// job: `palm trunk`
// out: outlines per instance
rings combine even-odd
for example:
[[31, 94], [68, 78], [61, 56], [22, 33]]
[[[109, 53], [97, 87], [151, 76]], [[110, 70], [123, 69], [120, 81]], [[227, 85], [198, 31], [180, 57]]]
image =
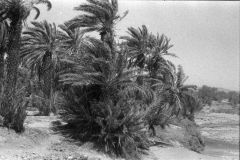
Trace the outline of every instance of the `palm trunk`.
[[9, 44], [7, 54], [8, 52], [7, 63], [7, 75], [6, 77], [3, 101], [1, 105], [1, 106], [4, 111], [3, 110], [4, 118], [4, 126], [10, 127], [14, 129], [15, 129], [14, 122], [14, 114], [15, 110], [14, 105], [16, 86], [17, 80], [17, 76], [19, 61], [20, 42], [22, 27], [22, 22], [19, 20], [16, 21], [11, 23], [9, 39]]
[[[1, 47], [0, 50], [0, 96], [2, 96], [3, 87], [4, 85], [3, 86], [4, 82], [3, 84], [4, 80], [4, 51]], [[0, 102], [0, 113], [1, 111], [1, 100]], [[1, 112], [0, 114], [1, 116]]]
[[3, 91], [4, 87], [3, 89], [4, 83], [4, 53], [3, 55], [4, 52], [1, 48], [0, 51], [0, 116], [2, 116], [3, 115], [1, 105], [2, 98], [3, 94]]
[[[2, 81], [4, 76], [4, 54], [6, 51], [6, 43], [7, 37], [6, 39], [8, 26], [6, 21], [2, 21], [4, 22], [0, 22], [0, 33], [1, 31], [0, 36], [0, 82], [2, 85]], [[0, 92], [1, 90], [1, 84], [0, 86]]]
[[53, 72], [54, 72], [52, 64], [52, 54], [51, 52], [47, 52], [45, 58], [44, 56], [43, 75], [43, 84], [44, 82], [43, 90], [45, 99], [47, 99], [49, 103], [47, 105], [48, 109], [46, 108], [46, 111], [50, 113], [48, 113], [45, 112], [45, 114], [49, 115], [52, 110], [52, 104], [53, 106], [52, 102], [53, 86]]
[[116, 48], [114, 38], [114, 34], [113, 30], [109, 30], [111, 31], [105, 31], [100, 33], [101, 38], [101, 42], [102, 41], [108, 44], [111, 50], [112, 54], [114, 54], [116, 50], [115, 46]]
[[[4, 51], [1, 47], [0, 50], [0, 83], [2, 79], [3, 81], [4, 73]], [[1, 87], [1, 86], [0, 85], [0, 87]]]

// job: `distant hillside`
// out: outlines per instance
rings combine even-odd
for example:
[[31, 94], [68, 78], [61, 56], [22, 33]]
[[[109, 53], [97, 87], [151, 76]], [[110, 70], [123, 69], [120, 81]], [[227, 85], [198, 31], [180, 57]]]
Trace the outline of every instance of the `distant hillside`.
[[231, 90], [223, 88], [217, 88], [217, 90], [221, 92], [221, 91], [226, 92], [230, 92], [234, 90]]
[[[211, 87], [212, 88], [216, 88], [218, 90], [216, 91], [222, 92], [222, 91], [227, 93], [230, 92], [238, 92], [239, 94], [239, 90], [232, 90], [224, 88], [216, 87]], [[203, 86], [198, 86], [198, 88], [201, 88]], [[207, 86], [209, 87], [211, 86]], [[206, 86], [206, 85], [205, 84], [205, 86]]]
[[239, 100], [239, 95], [240, 97], [239, 91], [234, 91], [227, 89], [221, 88], [211, 87], [204, 85], [202, 87], [198, 88], [198, 95], [200, 99], [201, 99], [204, 104], [208, 104], [210, 105], [212, 101], [216, 101], [221, 102], [222, 100], [226, 100], [231, 103], [231, 104], [236, 105], [240, 103]]

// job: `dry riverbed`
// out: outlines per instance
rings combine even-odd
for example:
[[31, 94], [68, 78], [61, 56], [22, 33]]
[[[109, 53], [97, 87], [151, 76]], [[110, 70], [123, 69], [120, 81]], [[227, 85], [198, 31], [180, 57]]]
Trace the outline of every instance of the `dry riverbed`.
[[204, 154], [209, 155], [215, 156], [216, 157], [220, 157], [231, 160], [238, 160], [239, 158], [239, 115], [235, 114], [218, 113], [204, 112], [200, 112], [196, 117], [196, 121], [197, 123], [201, 128], [202, 135], [205, 137], [206, 148], [205, 149]]

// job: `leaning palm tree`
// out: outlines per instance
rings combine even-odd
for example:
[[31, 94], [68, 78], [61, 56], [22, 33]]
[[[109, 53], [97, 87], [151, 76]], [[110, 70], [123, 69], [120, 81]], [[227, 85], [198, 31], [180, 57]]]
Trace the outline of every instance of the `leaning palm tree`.
[[48, 9], [52, 8], [51, 7], [51, 3], [47, 0], [39, 0], [28, 3], [26, 1], [20, 0], [1, 0], [0, 3], [0, 22], [2, 22], [6, 20], [10, 20], [9, 35], [9, 42], [7, 48], [7, 52], [8, 56], [7, 61], [7, 74], [4, 92], [4, 96], [3, 101], [1, 105], [1, 110], [3, 110], [4, 118], [4, 125], [12, 128], [19, 132], [22, 131], [22, 127], [18, 127], [16, 122], [17, 120], [18, 119], [14, 120], [13, 116], [15, 113], [14, 107], [13, 103], [17, 79], [17, 72], [20, 59], [19, 55], [21, 40], [22, 25], [25, 21], [30, 13], [31, 10], [34, 9], [38, 11], [36, 16], [35, 19], [38, 18], [39, 14], [39, 10], [34, 6], [36, 4], [45, 3], [48, 5]]
[[77, 7], [76, 6], [74, 10], [81, 11], [84, 13], [69, 21], [67, 24], [70, 28], [83, 27], [85, 32], [90, 32], [95, 31], [99, 32], [100, 36], [101, 36], [101, 40], [107, 42], [112, 49], [113, 49], [114, 37], [114, 25], [119, 21], [126, 16], [128, 12], [126, 11], [123, 15], [123, 16], [118, 15], [118, 1], [116, 0], [87, 0], [88, 4], [83, 4]]
[[[29, 27], [23, 32], [22, 41], [21, 56], [23, 57], [24, 61], [24, 62], [32, 71], [38, 75], [40, 81], [42, 81], [43, 85], [43, 91], [46, 99], [49, 99], [52, 103], [52, 98], [54, 91], [54, 80], [56, 76], [55, 71], [60, 67], [59, 64], [60, 56], [62, 55], [60, 51], [60, 47], [59, 32], [55, 24], [50, 24], [46, 21], [42, 21], [44, 22], [32, 22], [33, 27]], [[50, 109], [53, 107], [51, 103], [50, 104]]]

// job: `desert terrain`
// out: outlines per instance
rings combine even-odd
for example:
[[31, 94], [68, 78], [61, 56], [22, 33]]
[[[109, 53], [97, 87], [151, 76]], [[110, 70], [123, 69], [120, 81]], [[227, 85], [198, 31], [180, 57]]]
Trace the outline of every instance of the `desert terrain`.
[[[52, 122], [58, 120], [58, 116], [28, 116], [25, 122], [26, 129], [23, 134], [17, 134], [13, 131], [0, 127], [0, 160], [82, 160], [86, 159], [91, 160], [109, 160], [114, 159], [103, 153], [96, 150], [91, 143], [79, 144], [72, 142], [61, 135], [51, 130]], [[201, 154], [188, 150], [181, 145], [181, 141], [184, 137], [182, 128], [177, 126], [171, 125], [165, 129], [166, 134], [174, 145], [173, 147], [159, 146], [151, 147], [148, 155], [143, 155], [143, 160], [180, 160], [178, 159], [187, 160], [237, 160], [239, 156], [239, 117], [237, 114], [215, 113], [205, 109], [196, 115], [196, 122], [200, 128], [206, 144], [205, 150]]]

